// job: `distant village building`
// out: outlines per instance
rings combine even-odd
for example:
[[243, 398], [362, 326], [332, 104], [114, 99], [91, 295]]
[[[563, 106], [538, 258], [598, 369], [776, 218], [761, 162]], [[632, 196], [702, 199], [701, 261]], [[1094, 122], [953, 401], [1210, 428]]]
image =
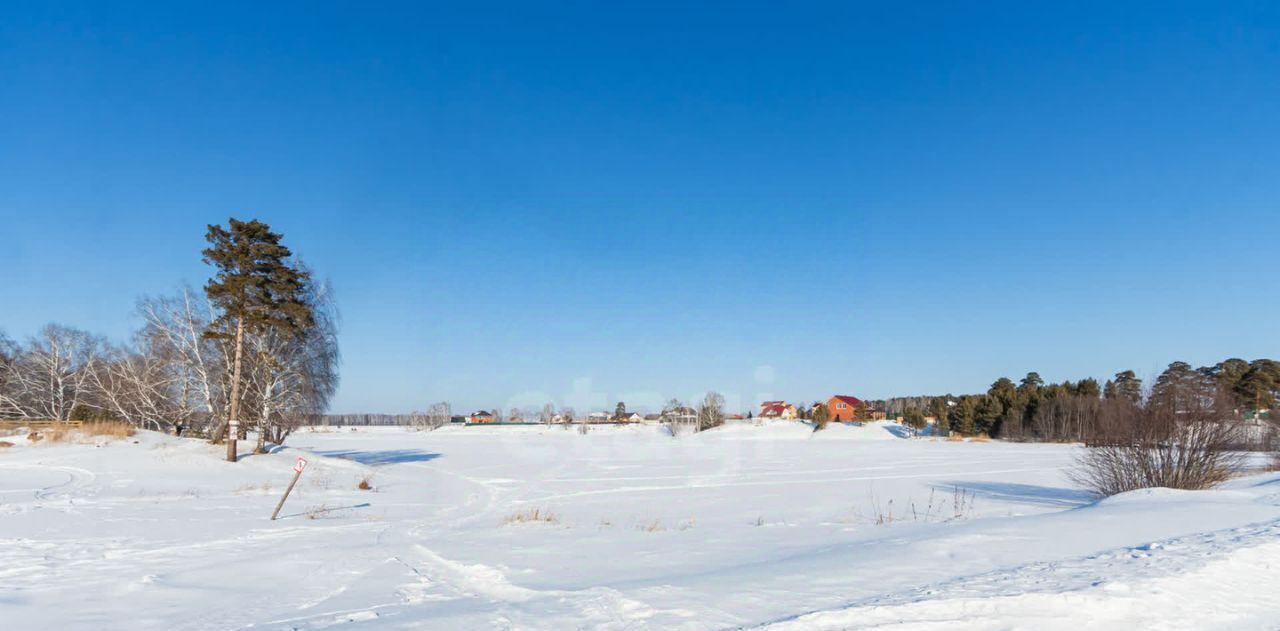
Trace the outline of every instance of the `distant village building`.
[[795, 406], [783, 401], [766, 401], [761, 404], [758, 417], [768, 419], [797, 419], [797, 413]]
[[484, 410], [479, 410], [479, 411], [472, 413], [469, 418], [468, 422], [473, 424], [492, 423], [496, 420], [493, 414]]
[[841, 421], [849, 421], [854, 420], [858, 408], [864, 405], [864, 402], [856, 397], [847, 395], [835, 395], [828, 400], [827, 405], [830, 419]]
[[664, 411], [660, 417], [662, 422], [693, 425], [697, 423], [697, 411], [690, 407], [681, 406], [670, 409]]

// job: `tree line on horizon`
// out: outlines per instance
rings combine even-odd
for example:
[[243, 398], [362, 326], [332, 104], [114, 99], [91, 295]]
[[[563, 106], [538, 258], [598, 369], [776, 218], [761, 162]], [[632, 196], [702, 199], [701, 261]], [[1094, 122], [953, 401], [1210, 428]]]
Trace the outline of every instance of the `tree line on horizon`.
[[1272, 408], [1280, 397], [1280, 362], [1270, 359], [1245, 360], [1232, 357], [1213, 365], [1194, 368], [1186, 362], [1174, 361], [1160, 374], [1149, 389], [1132, 370], [1121, 371], [1101, 384], [1093, 378], [1047, 384], [1037, 372], [1031, 372], [1016, 383], [1008, 377], [1000, 377], [982, 394], [901, 397], [881, 402], [890, 413], [900, 414], [908, 425], [918, 429], [925, 427], [927, 417], [935, 419], [937, 434], [983, 435], [1010, 440], [1039, 441], [1087, 441], [1096, 428], [1097, 420], [1106, 414], [1103, 408], [1113, 401], [1139, 406], [1166, 404], [1188, 406], [1195, 398], [1215, 400], [1224, 414], [1241, 415]]
[[[202, 436], [223, 443], [231, 420], [240, 421], [239, 438], [256, 429], [256, 451], [263, 452], [267, 443], [281, 444], [292, 430], [326, 409], [338, 385], [337, 311], [328, 284], [314, 280], [312, 273], [264, 222], [231, 219], [226, 226], [208, 225], [202, 258], [215, 271], [200, 293], [184, 286], [172, 295], [139, 298], [136, 309], [143, 323], [127, 343], [113, 344], [98, 334], [51, 323], [20, 345], [0, 332], [0, 420], [121, 421], [135, 427]], [[230, 459], [234, 459], [234, 441], [228, 441]]]

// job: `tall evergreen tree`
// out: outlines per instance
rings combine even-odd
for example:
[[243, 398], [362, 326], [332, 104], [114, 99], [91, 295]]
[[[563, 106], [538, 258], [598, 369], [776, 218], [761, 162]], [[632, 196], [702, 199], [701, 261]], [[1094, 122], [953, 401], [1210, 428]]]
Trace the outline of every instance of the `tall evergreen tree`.
[[948, 397], [935, 397], [929, 401], [929, 414], [935, 418], [935, 435], [944, 437], [950, 434], [950, 430]]
[[[1240, 358], [1230, 358], [1211, 367], [1201, 368], [1202, 373], [1213, 380], [1222, 390], [1235, 393], [1245, 375], [1251, 368], [1250, 363]], [[1251, 405], [1246, 401], [1239, 401], [1238, 403], [1245, 406]]]
[[912, 429], [912, 434], [918, 434], [925, 426], [925, 415], [924, 411], [917, 407], [911, 407], [906, 409], [903, 415], [903, 419], [905, 424]]
[[[312, 308], [304, 298], [310, 275], [290, 262], [292, 252], [281, 243], [282, 235], [272, 232], [267, 224], [254, 220], [245, 222], [231, 217], [227, 228], [209, 224], [206, 236], [210, 246], [202, 252], [204, 262], [217, 268], [214, 277], [206, 283], [205, 293], [220, 313], [206, 333], [210, 337], [234, 338], [234, 351], [229, 420], [239, 420], [243, 353], [245, 336], [269, 330], [286, 337], [297, 335], [313, 326]], [[227, 460], [236, 460], [236, 436], [227, 439]], [[227, 429], [225, 423], [215, 432], [214, 439], [220, 440]]]
[[1031, 399], [1039, 398], [1040, 389], [1044, 386], [1044, 381], [1037, 372], [1029, 372], [1021, 381], [1017, 388], [1018, 393]]
[[983, 433], [993, 436], [998, 434], [1005, 410], [1004, 406], [998, 397], [985, 395], [978, 398], [975, 414], [976, 418], [976, 432]]
[[1080, 396], [1094, 398], [1099, 398], [1101, 395], [1101, 388], [1097, 380], [1093, 378], [1085, 378], [1076, 383], [1075, 388], [1075, 395]]
[[830, 413], [826, 405], [820, 405], [813, 408], [812, 419], [816, 430], [824, 429], [830, 421]]
[[1252, 365], [1242, 376], [1232, 392], [1243, 407], [1254, 410], [1266, 410], [1276, 406], [1276, 391], [1279, 385], [1273, 376], [1263, 365]]
[[1003, 408], [1010, 408], [1014, 406], [1017, 398], [1017, 387], [1012, 380], [1006, 377], [1001, 377], [994, 382], [990, 387], [987, 394], [998, 401]]
[[1134, 403], [1140, 403], [1142, 399], [1142, 380], [1138, 378], [1133, 370], [1127, 370], [1115, 374], [1113, 379], [1114, 389], [1114, 394], [1112, 398], [1124, 399]]
[[1211, 382], [1201, 373], [1193, 369], [1190, 364], [1180, 361], [1175, 361], [1168, 366], [1165, 371], [1161, 373], [1153, 386], [1150, 399], [1155, 403], [1171, 405], [1174, 410], [1190, 409], [1199, 398], [1209, 394]]
[[954, 409], [958, 411], [956, 418], [952, 425], [957, 428], [962, 435], [970, 436], [976, 433], [977, 421], [977, 405], [978, 397], [970, 395], [966, 395], [961, 397], [958, 405]]

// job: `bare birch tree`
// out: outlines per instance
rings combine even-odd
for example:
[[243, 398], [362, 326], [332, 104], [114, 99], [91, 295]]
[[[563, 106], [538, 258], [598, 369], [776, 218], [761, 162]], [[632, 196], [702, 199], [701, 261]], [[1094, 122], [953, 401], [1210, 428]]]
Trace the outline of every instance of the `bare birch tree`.
[[82, 406], [92, 406], [93, 402], [90, 391], [94, 372], [98, 369], [105, 344], [103, 339], [80, 330], [50, 323], [2, 364], [5, 393], [0, 401], [0, 410], [11, 417], [29, 419], [70, 420], [72, 413]]
[[433, 404], [429, 407], [427, 415], [428, 424], [431, 429], [435, 429], [447, 425], [451, 422], [451, 405], [447, 402], [442, 401]]

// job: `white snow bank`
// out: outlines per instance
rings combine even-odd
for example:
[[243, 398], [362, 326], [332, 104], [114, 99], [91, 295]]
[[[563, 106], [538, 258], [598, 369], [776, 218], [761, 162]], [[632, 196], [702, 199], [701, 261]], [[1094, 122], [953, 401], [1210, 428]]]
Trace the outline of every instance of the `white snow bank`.
[[[799, 422], [734, 425], [674, 440], [657, 426], [594, 426], [589, 434], [544, 427], [445, 428], [431, 433], [392, 428], [299, 432], [278, 452], [224, 463], [220, 446], [141, 431], [135, 440], [0, 450], [0, 605], [6, 629], [305, 629], [350, 625], [372, 628], [715, 629], [771, 624], [842, 628], [879, 618], [890, 628], [966, 628], [962, 613], [977, 610], [989, 628], [1016, 628], [1040, 606], [1080, 629], [1184, 628], [1154, 606], [1140, 618], [1120, 602], [1128, 585], [1150, 606], [1157, 586], [1180, 594], [1176, 581], [1218, 562], [1240, 564], [1242, 575], [1260, 585], [1274, 584], [1270, 552], [1257, 550], [1267, 531], [1249, 531], [1280, 519], [1280, 475], [1236, 479], [1220, 490], [1190, 493], [1152, 491], [1096, 503], [1062, 475], [1079, 449], [1074, 446], [856, 438], [892, 427], [834, 427], [816, 434]], [[1246, 630], [1280, 608], [1247, 585], [1249, 615], [1232, 619], [1238, 604], [1206, 593], [1186, 620], [1199, 623], [1218, 619]], [[267, 520], [299, 454], [311, 461], [277, 522]], [[357, 489], [367, 479], [376, 490]]]
[[890, 421], [876, 421], [862, 424], [850, 423], [837, 423], [829, 424], [824, 430], [814, 433], [814, 439], [831, 440], [868, 440], [872, 441], [904, 439], [910, 437], [910, 430], [901, 424]]

